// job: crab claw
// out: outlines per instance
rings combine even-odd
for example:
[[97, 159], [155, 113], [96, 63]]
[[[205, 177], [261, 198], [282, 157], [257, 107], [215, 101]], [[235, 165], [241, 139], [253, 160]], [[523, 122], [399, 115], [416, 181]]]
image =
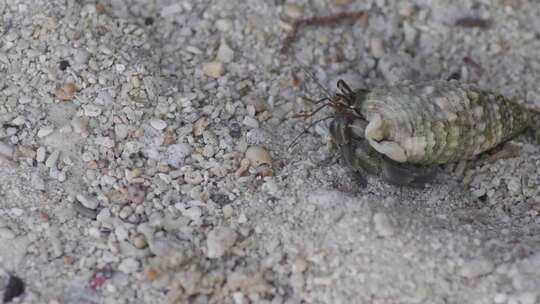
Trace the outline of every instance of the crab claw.
[[403, 163], [407, 161], [407, 157], [404, 150], [398, 143], [390, 141], [384, 141], [378, 142], [368, 138], [370, 144], [375, 150], [393, 160], [399, 163]]
[[388, 129], [385, 123], [380, 114], [375, 114], [369, 121], [369, 122], [365, 129], [365, 136], [368, 140], [370, 144], [375, 150], [393, 160], [397, 162], [402, 163], [407, 161], [407, 156], [402, 146], [396, 142], [393, 141], [383, 140], [387, 137]]

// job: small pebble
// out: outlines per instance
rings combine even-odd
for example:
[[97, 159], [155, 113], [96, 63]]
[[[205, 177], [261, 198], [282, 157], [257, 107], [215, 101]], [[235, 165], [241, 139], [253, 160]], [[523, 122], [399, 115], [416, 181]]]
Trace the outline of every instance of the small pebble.
[[92, 210], [96, 209], [99, 205], [99, 203], [97, 200], [89, 198], [80, 194], [79, 193], [76, 197], [77, 200], [85, 207]]
[[194, 206], [192, 207], [191, 207], [182, 211], [182, 215], [183, 215], [192, 220], [192, 221], [197, 223], [200, 222], [202, 214], [202, 210], [200, 207]]
[[254, 118], [250, 116], [245, 116], [243, 122], [244, 125], [249, 127], [252, 128], [258, 128], [259, 126], [259, 122]]
[[512, 177], [508, 177], [506, 180], [507, 187], [510, 193], [514, 195], [520, 194], [522, 192], [522, 188], [521, 179], [520, 177], [510, 176]]
[[408, 80], [413, 79], [417, 79], [419, 74], [418, 67], [414, 63], [414, 59], [408, 54], [403, 52], [396, 54], [389, 54], [385, 55], [381, 58], [379, 62], [378, 69], [381, 74], [384, 78], [390, 84], [394, 84], [402, 82]]
[[210, 158], [215, 155], [215, 149], [213, 145], [205, 145], [203, 149], [202, 153], [205, 157]]
[[254, 109], [256, 113], [259, 113], [263, 112], [268, 109], [268, 105], [266, 101], [259, 97], [254, 97], [252, 98], [251, 98], [247, 101], [248, 105], [253, 106]]
[[36, 155], [36, 151], [32, 148], [24, 146], [18, 146], [16, 152], [15, 150], [16, 157], [26, 158], [31, 159], [35, 159]]
[[197, 137], [202, 135], [208, 126], [209, 124], [209, 119], [205, 116], [204, 116], [200, 118], [193, 124], [193, 135]]
[[118, 215], [120, 218], [125, 219], [126, 219], [133, 214], [134, 211], [132, 207], [130, 206], [124, 206], [120, 211]]
[[141, 234], [137, 234], [133, 239], [132, 244], [138, 249], [142, 249], [148, 246], [147, 245], [147, 244], [145, 236]]
[[16, 217], [20, 217], [21, 216], [24, 214], [24, 210], [20, 208], [13, 208], [10, 210], [12, 215]]
[[472, 194], [475, 198], [479, 198], [485, 195], [486, 195], [486, 189], [482, 188], [481, 189], [477, 189], [471, 192]]
[[237, 123], [233, 123], [230, 125], [229, 132], [230, 136], [233, 138], [240, 138], [242, 134], [241, 126]]
[[165, 256], [170, 255], [173, 249], [170, 242], [167, 240], [163, 238], [155, 238], [149, 242], [149, 249], [151, 253], [157, 256]]
[[497, 293], [494, 298], [494, 303], [498, 304], [505, 303], [506, 303], [508, 296], [506, 294], [502, 293]]
[[126, 139], [129, 133], [129, 126], [125, 124], [117, 124], [115, 127], [115, 134], [117, 139]]
[[114, 228], [114, 233], [118, 241], [123, 241], [127, 240], [129, 236], [129, 232], [128, 231], [123, 225], [119, 225]]
[[12, 146], [1, 141], [0, 142], [0, 155], [8, 158], [12, 158], [13, 156], [14, 150]]
[[398, 11], [401, 16], [406, 17], [410, 17], [413, 15], [414, 11], [414, 4], [409, 2], [404, 1], [399, 3], [399, 7]]
[[160, 119], [154, 119], [150, 121], [150, 125], [155, 129], [160, 131], [166, 128], [167, 127], [167, 123], [164, 121]]
[[109, 208], [104, 208], [100, 210], [100, 211], [98, 215], [97, 213], [96, 220], [104, 225], [111, 226], [113, 225], [113, 219]]
[[139, 263], [136, 259], [132, 258], [124, 258], [120, 264], [119, 263], [118, 269], [122, 272], [129, 274], [133, 273], [137, 271], [139, 267]]
[[194, 54], [198, 55], [203, 53], [200, 49], [190, 45], [189, 45], [185, 47], [185, 50], [193, 54]]
[[234, 51], [225, 43], [221, 43], [220, 47], [218, 49], [217, 53], [217, 57], [220, 62], [227, 63], [232, 62], [234, 58]]
[[46, 148], [44, 147], [39, 147], [36, 152], [36, 161], [40, 163], [44, 161], [45, 161], [46, 155]]
[[100, 230], [96, 227], [91, 227], [89, 228], [88, 229], [88, 235], [96, 239], [97, 239], [101, 238], [101, 234]]
[[233, 26], [232, 21], [228, 19], [218, 19], [215, 24], [217, 29], [222, 32], [230, 32]]
[[297, 19], [303, 16], [302, 8], [301, 7], [295, 4], [286, 4], [284, 8], [284, 12], [286, 16], [293, 19]]
[[90, 117], [95, 117], [99, 116], [102, 112], [102, 110], [100, 107], [93, 105], [90, 104], [83, 107], [85, 116]]
[[23, 126], [26, 122], [25, 118], [23, 117], [25, 116], [17, 116], [16, 118], [11, 121], [11, 125], [12, 124], [16, 126]]
[[79, 65], [85, 65], [90, 57], [90, 53], [83, 49], [78, 49], [74, 54], [74, 62]]
[[41, 176], [37, 172], [33, 172], [31, 178], [31, 184], [34, 189], [42, 191], [46, 190], [46, 186], [45, 182]]
[[375, 37], [370, 40], [370, 49], [371, 55], [375, 58], [380, 58], [385, 55], [384, 45], [382, 39]]
[[72, 100], [79, 89], [78, 88], [74, 83], [70, 82], [69, 82], [56, 89], [55, 94], [55, 96], [59, 99], [63, 101], [68, 101]]
[[148, 281], [155, 281], [159, 276], [159, 274], [157, 270], [153, 269], [147, 269], [146, 271], [145, 269], [145, 274]]
[[211, 62], [204, 64], [203, 69], [203, 73], [207, 76], [213, 78], [218, 78], [222, 76], [224, 72], [224, 70], [223, 63], [216, 61], [212, 62]]
[[199, 184], [203, 181], [203, 177], [200, 171], [191, 171], [193, 172], [189, 172], [184, 175], [184, 181], [189, 184], [193, 185], [197, 185]]
[[236, 242], [237, 238], [236, 232], [232, 229], [228, 227], [217, 227], [208, 233], [207, 240], [207, 254], [208, 258], [217, 258], [221, 257], [227, 253], [233, 246]]
[[168, 130], [164, 132], [163, 143], [164, 146], [168, 146], [176, 143], [176, 136], [175, 132], [171, 130]]
[[21, 96], [18, 100], [19, 103], [22, 104], [27, 104], [31, 102], [32, 100], [33, 99], [27, 96]]
[[243, 293], [241, 292], [234, 292], [232, 295], [232, 297], [234, 301], [235, 304], [246, 304], [248, 303]]
[[233, 216], [234, 212], [234, 211], [233, 207], [229, 204], [224, 206], [223, 206], [222, 210], [224, 218], [231, 218]]
[[144, 202], [146, 196], [146, 192], [143, 186], [138, 184], [132, 184], [134, 185], [129, 185], [126, 190], [126, 199], [131, 202], [135, 204], [140, 204]]
[[462, 277], [469, 278], [473, 278], [485, 275], [490, 273], [494, 270], [494, 266], [492, 262], [485, 258], [479, 258], [477, 259], [471, 260], [463, 264], [459, 272]]
[[90, 219], [96, 219], [97, 215], [98, 214], [96, 210], [84, 207], [79, 201], [76, 201], [72, 203], [72, 207], [74, 211], [82, 216], [83, 216]]
[[75, 133], [83, 135], [87, 135], [88, 133], [88, 119], [83, 117], [74, 117], [71, 122], [71, 125]]
[[269, 153], [264, 147], [260, 146], [251, 146], [246, 150], [245, 154], [245, 158], [250, 161], [251, 166], [256, 167], [261, 166], [259, 165], [266, 164], [271, 165], [272, 161], [271, 157]]
[[15, 234], [10, 228], [6, 227], [1, 227], [0, 230], [0, 239], [7, 240], [9, 240], [14, 239], [16, 235]]
[[181, 4], [179, 3], [174, 3], [167, 6], [164, 6], [161, 10], [161, 17], [165, 18], [168, 17], [177, 15], [181, 13], [182, 13], [183, 9]]
[[190, 145], [185, 143], [177, 143], [179, 144], [174, 144], [167, 147], [166, 156], [167, 154], [167, 164], [168, 164], [173, 167], [177, 168], [181, 167], [184, 163], [185, 158], [192, 154], [192, 149]]
[[54, 130], [55, 129], [51, 126], [47, 126], [40, 128], [37, 134], [38, 137], [41, 138], [45, 137], [51, 134]]
[[96, 3], [95, 7], [96, 13], [101, 14], [102, 14], [106, 13], [107, 9], [107, 7], [102, 3], [98, 3], [100, 2]]
[[45, 164], [47, 168], [51, 168], [56, 167], [57, 162], [59, 158], [60, 153], [59, 150], [56, 150], [52, 152], [47, 159], [46, 158]]
[[291, 269], [293, 273], [303, 273], [308, 267], [308, 263], [306, 260], [306, 259], [299, 257], [300, 258], [296, 258], [291, 266], [292, 269]]
[[375, 230], [378, 236], [385, 237], [393, 235], [395, 231], [394, 227], [391, 220], [386, 214], [382, 213], [376, 213], [373, 217], [374, 224], [375, 228]]
[[248, 220], [245, 214], [246, 213], [241, 213], [238, 218], [238, 220], [237, 220], [239, 224], [243, 224], [247, 223]]
[[116, 71], [121, 74], [122, 73], [125, 71], [126, 67], [125, 65], [121, 64], [116, 64], [115, 67]]

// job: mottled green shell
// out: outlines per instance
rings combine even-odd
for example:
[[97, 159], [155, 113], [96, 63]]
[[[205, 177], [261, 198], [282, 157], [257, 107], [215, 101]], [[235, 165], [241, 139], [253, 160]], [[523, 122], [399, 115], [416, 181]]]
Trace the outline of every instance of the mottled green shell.
[[481, 90], [474, 86], [453, 81], [434, 81], [430, 82], [376, 88], [356, 101], [355, 106], [366, 118], [369, 123], [377, 114], [382, 122], [383, 138], [369, 141], [375, 145], [382, 143], [397, 144], [405, 153], [406, 159], [393, 159], [397, 161], [426, 165], [435, 164], [442, 164], [471, 158], [507, 140], [521, 132], [530, 125], [537, 114], [525, 109], [515, 102], [500, 95]]

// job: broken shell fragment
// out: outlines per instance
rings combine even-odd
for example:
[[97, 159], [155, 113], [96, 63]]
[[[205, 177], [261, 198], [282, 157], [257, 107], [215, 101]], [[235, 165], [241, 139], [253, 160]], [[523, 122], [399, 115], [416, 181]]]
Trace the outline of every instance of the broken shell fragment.
[[205, 116], [204, 116], [200, 118], [194, 123], [192, 131], [194, 136], [198, 137], [201, 136], [208, 126], [209, 124], [209, 119]]
[[247, 159], [250, 161], [251, 166], [256, 167], [261, 166], [259, 165], [266, 164], [271, 165], [272, 160], [270, 155], [268, 151], [263, 147], [259, 146], [251, 146], [246, 150], [245, 157]]
[[67, 101], [72, 100], [79, 89], [78, 88], [74, 83], [70, 82], [69, 82], [56, 89], [55, 94], [55, 96], [59, 99], [63, 101]]

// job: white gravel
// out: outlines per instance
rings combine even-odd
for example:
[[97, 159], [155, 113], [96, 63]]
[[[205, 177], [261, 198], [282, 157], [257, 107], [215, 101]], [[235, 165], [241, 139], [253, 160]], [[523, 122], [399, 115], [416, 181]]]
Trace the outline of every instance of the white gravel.
[[382, 237], [385, 237], [393, 235], [395, 233], [395, 229], [390, 218], [385, 214], [383, 213], [376, 213], [373, 217], [374, 227], [377, 234]]
[[479, 258], [467, 262], [461, 267], [460, 271], [460, 275], [466, 278], [474, 278], [480, 276], [485, 275], [493, 271], [494, 267], [493, 263], [487, 259]]
[[[27, 288], [15, 303], [509, 303], [540, 304], [540, 145], [525, 134], [495, 153], [460, 166], [446, 166], [429, 187], [422, 189], [398, 188], [372, 177], [362, 187], [329, 144], [328, 120], [315, 125], [289, 150], [288, 145], [311, 122], [293, 118], [292, 114], [316, 108], [301, 96], [317, 100], [326, 95], [321, 86], [333, 93], [337, 79], [343, 78], [354, 88], [455, 76], [509, 96], [524, 97], [527, 104], [538, 105], [540, 74], [540, 6], [534, 1], [388, 1], [306, 0], [268, 1], [110, 0], [104, 1], [0, 0], [0, 242], [0, 281], [7, 281], [8, 272], [23, 279]], [[287, 55], [279, 52], [294, 18], [368, 9], [367, 19], [299, 30]], [[489, 29], [454, 26], [457, 19], [472, 16], [494, 21]], [[323, 118], [333, 112], [325, 108], [312, 119]]]
[[223, 256], [235, 244], [237, 237], [236, 232], [230, 228], [226, 227], [217, 227], [208, 233], [207, 238], [207, 256], [210, 258], [218, 258]]

